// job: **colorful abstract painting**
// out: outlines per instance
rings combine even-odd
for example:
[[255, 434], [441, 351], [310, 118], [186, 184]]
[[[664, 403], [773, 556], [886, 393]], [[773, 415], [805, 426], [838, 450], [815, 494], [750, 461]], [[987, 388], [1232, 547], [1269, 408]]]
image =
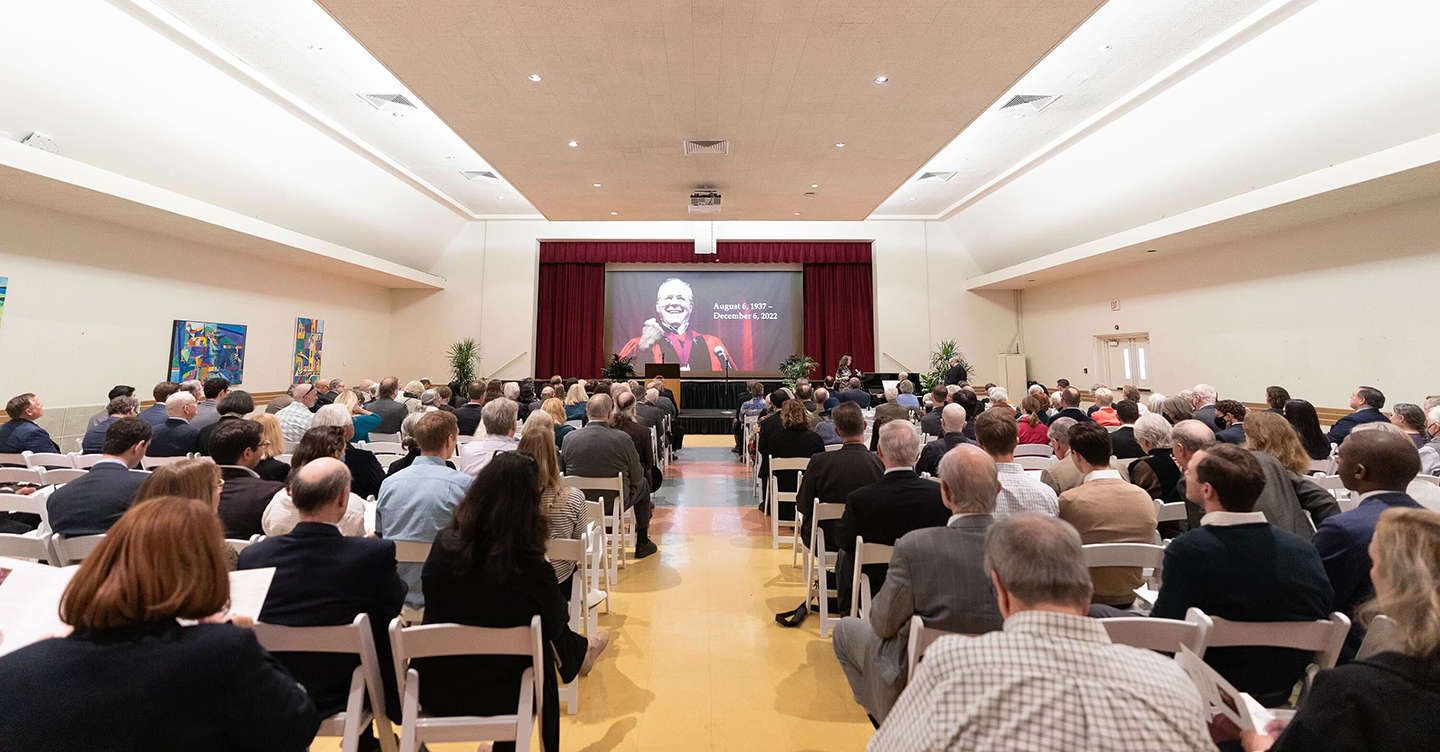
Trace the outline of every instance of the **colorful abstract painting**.
[[242, 383], [246, 332], [246, 326], [177, 320], [173, 324], [169, 374], [169, 381], [202, 380], [216, 376], [226, 378], [232, 384]]
[[0, 277], [0, 316], [3, 316], [3, 312], [8, 286], [8, 277]]
[[293, 372], [292, 383], [312, 383], [320, 377], [322, 343], [324, 320], [297, 317], [293, 358]]

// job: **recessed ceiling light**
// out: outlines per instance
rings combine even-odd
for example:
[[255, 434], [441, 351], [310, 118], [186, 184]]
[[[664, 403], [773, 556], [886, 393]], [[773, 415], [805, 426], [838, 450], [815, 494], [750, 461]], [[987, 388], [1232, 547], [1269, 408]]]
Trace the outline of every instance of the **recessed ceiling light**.
[[538, 82], [542, 80], [542, 77], [538, 74], [531, 74], [526, 78], [533, 82]]
[[578, 147], [578, 142], [572, 140], [568, 142], [568, 146], [573, 147], [571, 148]]
[[503, 200], [505, 197], [502, 195], [497, 195], [496, 198], [498, 200]]
[[602, 187], [602, 184], [600, 183], [592, 183], [593, 187], [598, 188]]
[[838, 142], [834, 145], [838, 148], [843, 148], [847, 145], [843, 142]]
[[609, 213], [611, 216], [615, 216], [618, 215], [618, 212], [613, 211]]
[[883, 75], [875, 78], [874, 82], [878, 84], [883, 84], [889, 81], [888, 77]]
[[1026, 116], [1022, 113], [1017, 113], [1012, 116], [1016, 119], [1022, 119]]
[[800, 216], [801, 214], [802, 213], [797, 211], [797, 212], [792, 213], [796, 216]]
[[914, 196], [908, 198], [910, 199], [908, 200], [912, 201], [916, 200], [916, 197], [912, 197]]
[[1112, 46], [1108, 44], [1104, 44], [1099, 47], [1097, 51], [1104, 52], [1111, 50]]
[[811, 184], [810, 188], [818, 188], [821, 186], [818, 184]]

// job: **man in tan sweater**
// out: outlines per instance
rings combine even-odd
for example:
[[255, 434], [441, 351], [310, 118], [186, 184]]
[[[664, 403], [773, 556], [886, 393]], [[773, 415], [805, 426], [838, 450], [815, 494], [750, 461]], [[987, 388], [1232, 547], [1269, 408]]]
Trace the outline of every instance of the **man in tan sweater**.
[[[1122, 479], [1119, 472], [1110, 467], [1111, 445], [1108, 430], [1094, 422], [1076, 424], [1069, 431], [1069, 457], [1084, 478], [1082, 484], [1059, 495], [1059, 517], [1078, 529], [1084, 544], [1111, 543], [1155, 543], [1157, 521], [1154, 504], [1146, 491]], [[1122, 608], [1130, 606], [1136, 598], [1133, 590], [1143, 583], [1142, 569], [1134, 567], [1103, 567], [1090, 569], [1094, 590], [1091, 602]]]

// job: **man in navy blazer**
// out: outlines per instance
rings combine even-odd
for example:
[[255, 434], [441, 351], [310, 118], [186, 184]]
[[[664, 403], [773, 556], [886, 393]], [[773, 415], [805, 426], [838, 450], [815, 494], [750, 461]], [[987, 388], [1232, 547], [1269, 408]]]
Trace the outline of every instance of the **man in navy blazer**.
[[200, 430], [190, 424], [197, 412], [198, 404], [192, 393], [183, 390], [173, 393], [166, 401], [167, 421], [154, 429], [147, 457], [179, 457], [198, 451]]
[[1372, 564], [1368, 548], [1380, 515], [1389, 508], [1420, 506], [1404, 491], [1421, 469], [1418, 452], [1409, 437], [1377, 427], [1373, 430], [1362, 428], [1353, 432], [1339, 448], [1337, 473], [1348, 490], [1358, 498], [1358, 505], [1352, 510], [1323, 519], [1310, 541], [1319, 553], [1334, 591], [1333, 609], [1352, 617], [1352, 627], [1340, 660], [1353, 658], [1365, 634], [1364, 625], [1354, 617], [1355, 607], [1375, 595], [1369, 574]]
[[[397, 573], [394, 543], [380, 538], [344, 537], [336, 525], [346, 514], [350, 492], [350, 473], [342, 461], [327, 457], [309, 462], [292, 476], [290, 493], [301, 519], [290, 533], [266, 539], [243, 550], [239, 557], [238, 569], [277, 568], [258, 621], [289, 626], [349, 625], [360, 612], [369, 616], [385, 691], [388, 715], [395, 721], [401, 716], [396, 686], [387, 631], [390, 621], [400, 613], [408, 587]], [[358, 657], [341, 654], [280, 653], [276, 656], [308, 691], [321, 717], [344, 711], [353, 670], [358, 664]]]
[[1348, 435], [1359, 425], [1374, 422], [1388, 422], [1389, 420], [1381, 411], [1385, 403], [1385, 397], [1381, 391], [1373, 387], [1359, 386], [1351, 396], [1349, 406], [1354, 412], [1339, 419], [1328, 432], [1330, 442], [1337, 445], [1342, 444]]
[[133, 415], [119, 418], [106, 429], [103, 457], [83, 476], [61, 486], [52, 492], [46, 504], [52, 530], [58, 535], [73, 536], [104, 534], [129, 509], [139, 486], [146, 477], [144, 473], [131, 471], [145, 454], [152, 431], [148, 423]]
[[840, 392], [838, 398], [840, 403], [849, 402], [853, 401], [860, 405], [863, 409], [868, 409], [871, 404], [871, 397], [868, 391], [862, 389], [860, 379], [856, 378], [851, 378], [848, 383], [848, 388]]
[[152, 391], [154, 403], [140, 412], [138, 416], [153, 427], [157, 427], [164, 424], [167, 419], [166, 403], [169, 397], [179, 391], [180, 386], [177, 382], [159, 382]]
[[103, 454], [106, 436], [110, 426], [122, 418], [127, 417], [136, 417], [138, 410], [138, 400], [132, 396], [118, 396], [110, 400], [106, 409], [106, 417], [87, 430], [82, 439], [81, 451], [86, 454]]
[[25, 451], [58, 453], [59, 449], [46, 430], [37, 425], [36, 421], [44, 414], [43, 405], [38, 397], [32, 393], [25, 393], [10, 399], [6, 406], [6, 412], [10, 420], [0, 428], [0, 453], [11, 453], [18, 454]]

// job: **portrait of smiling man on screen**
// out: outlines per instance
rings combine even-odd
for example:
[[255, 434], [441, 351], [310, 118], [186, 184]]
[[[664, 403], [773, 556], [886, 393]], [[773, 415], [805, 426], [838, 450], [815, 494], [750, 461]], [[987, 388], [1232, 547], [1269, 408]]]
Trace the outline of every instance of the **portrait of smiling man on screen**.
[[[621, 350], [620, 357], [637, 356], [637, 364], [652, 363], [679, 363], [682, 371], [697, 372], [723, 372], [730, 357], [728, 349], [718, 337], [697, 332], [690, 327], [691, 316], [694, 309], [694, 294], [689, 284], [677, 278], [671, 278], [664, 281], [658, 289], [655, 308], [657, 316], [646, 320], [638, 337], [630, 339]], [[736, 370], [734, 362], [730, 361], [729, 370]]]

